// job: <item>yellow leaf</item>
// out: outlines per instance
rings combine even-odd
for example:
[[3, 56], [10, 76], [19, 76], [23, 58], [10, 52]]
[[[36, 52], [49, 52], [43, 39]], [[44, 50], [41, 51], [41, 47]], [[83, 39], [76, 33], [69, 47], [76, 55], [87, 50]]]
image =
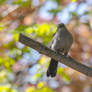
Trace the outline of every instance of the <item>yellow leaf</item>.
[[37, 31], [39, 31], [39, 34], [42, 35], [43, 35], [49, 32], [51, 26], [47, 24], [42, 24], [42, 25], [38, 27]]
[[76, 2], [76, 0], [72, 0], [72, 2]]
[[26, 92], [34, 92], [35, 91], [35, 87], [31, 87], [27, 89]]
[[46, 58], [43, 56], [42, 56], [39, 62], [39, 64], [42, 64], [40, 65], [44, 64], [44, 62]]
[[19, 33], [14, 33], [14, 37], [13, 35], [15, 41], [18, 41], [19, 35]]
[[0, 31], [2, 31], [7, 28], [3, 25], [1, 23], [0, 26]]
[[64, 71], [64, 68], [58, 68], [57, 71], [58, 74], [62, 74], [60, 73]]
[[37, 86], [38, 88], [42, 88], [43, 87], [45, 83], [43, 82], [39, 82]]
[[40, 59], [39, 62], [39, 64], [44, 65], [45, 64], [46, 65], [49, 60], [49, 58], [43, 55]]
[[26, 29], [25, 32], [27, 34], [29, 34], [33, 32], [33, 28], [31, 27], [30, 27]]

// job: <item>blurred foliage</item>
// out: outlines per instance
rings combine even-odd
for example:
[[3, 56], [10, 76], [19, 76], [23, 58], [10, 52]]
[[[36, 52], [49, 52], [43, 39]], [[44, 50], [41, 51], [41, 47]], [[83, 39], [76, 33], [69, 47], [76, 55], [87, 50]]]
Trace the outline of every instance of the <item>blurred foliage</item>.
[[0, 88], [0, 92], [18, 92], [14, 89], [12, 89], [10, 85], [2, 86], [1, 84]]
[[48, 92], [46, 91], [50, 92], [54, 92], [49, 88], [45, 87], [39, 88], [41, 89], [36, 88], [36, 90], [34, 87], [30, 87], [29, 90], [28, 88], [26, 92]]
[[6, 0], [0, 0], [0, 5], [4, 3]]
[[[54, 33], [55, 33], [57, 28], [56, 24], [64, 21], [64, 17], [68, 22], [64, 22], [67, 24], [66, 26], [72, 34], [74, 39], [74, 42], [72, 47], [69, 53], [74, 59], [78, 60], [83, 63], [87, 64], [88, 66], [92, 66], [92, 7], [87, 0], [0, 0], [0, 92], [24, 92], [22, 91], [29, 92], [64, 92], [68, 91], [75, 92], [91, 92], [92, 90], [91, 85], [92, 87], [92, 80], [89, 78], [69, 68], [63, 68], [63, 65], [60, 66], [62, 67], [58, 67], [57, 74], [58, 75], [54, 78], [47, 78], [46, 75], [47, 68], [49, 64], [50, 59], [46, 56], [42, 55], [39, 55], [39, 53], [32, 49], [24, 45], [18, 41], [19, 37], [19, 33], [22, 33], [40, 42], [44, 45], [49, 46], [49, 45]], [[46, 11], [48, 16], [44, 18], [39, 14], [41, 12], [45, 16], [46, 16], [44, 12], [42, 12], [42, 8]], [[55, 7], [51, 6], [50, 8], [50, 6], [52, 2]], [[67, 18], [67, 14], [69, 18], [68, 20]], [[88, 7], [85, 8], [86, 4]], [[48, 1], [50, 3], [47, 5]], [[65, 14], [66, 10], [68, 12]], [[58, 17], [62, 16], [62, 18]]]
[[53, 92], [53, 90], [49, 88], [46, 87], [44, 82], [40, 82], [37, 84], [37, 88], [31, 87], [26, 90], [26, 92], [48, 92], [46, 91], [50, 92]]
[[57, 71], [57, 74], [61, 75], [61, 76], [65, 81], [69, 83], [70, 81], [69, 76], [64, 72], [64, 68], [60, 68], [60, 66]]
[[12, 3], [15, 5], [17, 5], [27, 7], [30, 5], [31, 5], [31, 0], [17, 0]]
[[2, 24], [0, 24], [0, 31], [2, 31], [7, 28]]
[[72, 0], [72, 2], [76, 2], [76, 0]]

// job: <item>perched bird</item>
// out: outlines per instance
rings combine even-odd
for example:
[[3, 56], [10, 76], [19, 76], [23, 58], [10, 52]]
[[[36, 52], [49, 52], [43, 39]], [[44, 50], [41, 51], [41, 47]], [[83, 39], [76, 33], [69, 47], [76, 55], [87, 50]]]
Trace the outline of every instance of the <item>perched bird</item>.
[[[72, 36], [66, 28], [64, 24], [62, 23], [57, 25], [59, 26], [58, 27], [56, 32], [53, 37], [50, 47], [51, 49], [58, 53], [63, 54], [61, 55], [66, 55], [67, 56], [69, 50], [73, 42], [73, 37]], [[59, 62], [53, 59], [51, 59], [47, 72], [47, 77], [52, 76], [50, 77], [55, 77], [57, 72], [58, 63]]]

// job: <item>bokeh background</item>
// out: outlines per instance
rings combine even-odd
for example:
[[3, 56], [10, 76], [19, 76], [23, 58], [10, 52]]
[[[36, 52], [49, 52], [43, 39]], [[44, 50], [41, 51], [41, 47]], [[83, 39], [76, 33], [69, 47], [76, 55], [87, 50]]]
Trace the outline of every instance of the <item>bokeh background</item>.
[[84, 64], [90, 67], [92, 67], [92, 0], [0, 0], [0, 92], [92, 92], [92, 79], [83, 74], [76, 71], [63, 64], [58, 63], [60, 64], [59, 65], [56, 78], [47, 78], [46, 76], [46, 72], [49, 64], [50, 58], [44, 55], [42, 55], [38, 52], [33, 49], [26, 46], [18, 41], [19, 33], [22, 33], [29, 37], [30, 37], [40, 42], [46, 46], [49, 46], [49, 44], [51, 40], [53, 35], [56, 31], [58, 22], [59, 23], [64, 23], [69, 31], [73, 36], [74, 40], [73, 44], [69, 52], [69, 55], [73, 58], [79, 62]]

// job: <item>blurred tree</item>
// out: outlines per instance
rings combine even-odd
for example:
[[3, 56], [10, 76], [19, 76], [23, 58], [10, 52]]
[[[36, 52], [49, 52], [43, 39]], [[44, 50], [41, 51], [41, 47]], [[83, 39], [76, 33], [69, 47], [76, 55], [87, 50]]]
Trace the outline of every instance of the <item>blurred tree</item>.
[[92, 65], [92, 0], [0, 0], [0, 71], [0, 92], [4, 92], [2, 91], [9, 92], [42, 92], [40, 91], [47, 92], [77, 92], [91, 92], [92, 90], [92, 79], [71, 69], [62, 64], [59, 64], [58, 73], [58, 74], [55, 78], [51, 79], [52, 78], [47, 78], [45, 74], [47, 70], [48, 64], [50, 60], [47, 56], [41, 55], [36, 51], [30, 48], [29, 48], [18, 42], [18, 37], [20, 32], [42, 43], [47, 46], [48, 46], [57, 28], [56, 24], [61, 23], [59, 22], [65, 23], [67, 27], [72, 34], [74, 39], [74, 42], [72, 47], [69, 53], [73, 58], [91, 67]]

